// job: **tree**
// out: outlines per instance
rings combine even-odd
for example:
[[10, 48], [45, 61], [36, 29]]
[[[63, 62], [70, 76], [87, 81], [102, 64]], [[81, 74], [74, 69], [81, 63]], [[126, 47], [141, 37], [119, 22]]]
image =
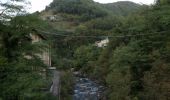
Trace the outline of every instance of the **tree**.
[[91, 0], [84, 0], [86, 1], [82, 0], [54, 0], [47, 9], [53, 9], [54, 13], [65, 13], [69, 14], [78, 15], [80, 16], [80, 21], [87, 21], [91, 19], [102, 17], [106, 16], [107, 14], [106, 12], [97, 5]]
[[[43, 21], [35, 14], [31, 15], [25, 14], [23, 14], [22, 10], [23, 8], [22, 6], [9, 3], [1, 3], [2, 9], [1, 16], [0, 14], [1, 19], [0, 26], [0, 50], [1, 48], [0, 55], [0, 90], [1, 88], [0, 95], [0, 99], [9, 100], [13, 99], [12, 100], [37, 98], [38, 99], [46, 95], [43, 91], [39, 91], [46, 86], [46, 80], [39, 74], [42, 68], [46, 67], [41, 60], [36, 54], [37, 52], [41, 53], [40, 48], [44, 49], [43, 48], [43, 45], [36, 43], [38, 44], [32, 44], [31, 41], [30, 33], [32, 33], [34, 28], [35, 29], [44, 29], [47, 24]], [[27, 55], [31, 55], [33, 59], [28, 59], [24, 56]], [[14, 0], [14, 2], [22, 2], [22, 0]], [[17, 15], [22, 13], [22, 15]], [[38, 91], [39, 93], [36, 92]]]
[[0, 11], [0, 21], [9, 21], [9, 20], [17, 15], [25, 14], [26, 12], [24, 8], [24, 6], [28, 5], [30, 3], [24, 0], [10, 0], [7, 2], [0, 2], [0, 8], [1, 6]]
[[74, 60], [74, 65], [77, 70], [81, 70], [83, 73], [90, 74], [93, 72], [94, 68], [93, 62], [94, 64], [97, 59], [99, 55], [100, 51], [100, 49], [97, 49], [99, 48], [92, 46], [94, 45], [89, 45], [87, 46], [82, 46], [78, 48], [77, 49], [74, 54], [75, 62]]

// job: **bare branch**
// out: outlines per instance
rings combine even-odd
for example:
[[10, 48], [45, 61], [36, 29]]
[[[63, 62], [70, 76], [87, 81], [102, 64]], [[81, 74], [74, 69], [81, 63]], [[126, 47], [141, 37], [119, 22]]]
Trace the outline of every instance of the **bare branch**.
[[10, 8], [7, 8], [3, 10], [0, 14], [1, 17], [4, 13], [4, 12], [8, 10]]

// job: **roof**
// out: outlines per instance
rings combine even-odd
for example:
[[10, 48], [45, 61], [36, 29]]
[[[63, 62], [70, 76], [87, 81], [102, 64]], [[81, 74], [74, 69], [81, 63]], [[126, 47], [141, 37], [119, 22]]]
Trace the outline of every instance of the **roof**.
[[42, 39], [47, 40], [47, 36], [46, 35], [42, 33], [37, 31], [36, 29], [32, 29], [32, 30], [34, 33], [35, 34], [41, 37]]

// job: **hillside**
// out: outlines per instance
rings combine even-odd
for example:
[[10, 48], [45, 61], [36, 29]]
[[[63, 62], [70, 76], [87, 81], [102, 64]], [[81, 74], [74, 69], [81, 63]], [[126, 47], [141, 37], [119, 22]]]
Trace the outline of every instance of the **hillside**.
[[[45, 20], [49, 22], [53, 29], [57, 30], [58, 31], [62, 31], [62, 34], [61, 32], [57, 32], [57, 34], [81, 35], [97, 35], [95, 36], [104, 35], [109, 35], [113, 34], [112, 29], [122, 24], [122, 22], [126, 16], [131, 14], [134, 12], [139, 10], [141, 6], [132, 2], [126, 2], [128, 1], [105, 4], [102, 4], [95, 2], [92, 0], [54, 0], [50, 5], [45, 8], [47, 9], [40, 13], [40, 16]], [[100, 40], [101, 39], [88, 38], [90, 39], [85, 38], [81, 39], [79, 37], [79, 42], [77, 42], [77, 38], [68, 37], [64, 38], [60, 41], [60, 46], [62, 42], [64, 44], [58, 48], [63, 49], [61, 48], [63, 47], [67, 48], [67, 43], [71, 43], [69, 44], [72, 45], [72, 49], [74, 49], [83, 44], [86, 44], [93, 43], [98, 40]], [[66, 49], [62, 50], [58, 50], [61, 52], [62, 51], [64, 52], [59, 54], [70, 55], [69, 53], [74, 51], [75, 50], [71, 51], [68, 48], [68, 54], [64, 53]]]
[[68, 1], [64, 0], [55, 0], [46, 8], [49, 9], [53, 9], [55, 13], [56, 12], [62, 12], [66, 13], [79, 15], [86, 14], [91, 14], [91, 16], [96, 15], [96, 17], [99, 17], [105, 14], [104, 12], [109, 12], [115, 15], [128, 15], [128, 14], [136, 11], [140, 9], [141, 7], [142, 6], [133, 2], [127, 1], [121, 1], [113, 3], [103, 4], [98, 3], [91, 0], [66, 0]]
[[47, 8], [46, 6], [46, 10], [42, 12], [40, 16], [44, 19], [50, 21], [51, 25], [54, 26], [54, 29], [64, 31], [74, 32], [76, 28], [77, 27], [87, 22], [89, 23], [89, 21], [98, 19], [103, 18], [105, 18], [109, 16], [125, 16], [137, 11], [141, 8], [141, 5], [131, 2], [124, 1], [120, 2], [105, 4], [100, 4], [91, 0], [54, 0]]
[[142, 6], [138, 4], [132, 2], [126, 1], [119, 1], [119, 2], [104, 4], [100, 4], [100, 5], [109, 11], [109, 12], [114, 14], [115, 15], [127, 15], [134, 12], [138, 11]]
[[24, 0], [6, 0], [7, 2], [0, 2], [0, 91], [0, 100], [170, 100], [170, 0], [155, 0], [154, 4], [149, 6], [141, 5], [143, 6], [130, 2], [119, 2], [107, 4], [101, 4], [94, 2], [91, 0], [54, 0], [44, 11], [31, 14], [25, 13], [27, 2]]

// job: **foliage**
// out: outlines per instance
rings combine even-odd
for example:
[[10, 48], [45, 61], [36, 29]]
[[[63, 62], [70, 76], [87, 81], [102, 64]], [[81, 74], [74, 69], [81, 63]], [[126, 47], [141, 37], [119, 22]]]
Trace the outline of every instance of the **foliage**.
[[101, 50], [96, 47], [92, 45], [87, 45], [89, 46], [82, 46], [78, 48], [77, 49], [74, 54], [75, 61], [74, 62], [74, 68], [75, 66], [76, 70], [80, 70], [80, 68], [82, 72], [85, 73], [89, 73], [93, 72], [94, 66], [94, 64], [98, 57]]
[[8, 2], [4, 1], [0, 2], [0, 8], [1, 6], [0, 11], [1, 11], [0, 14], [0, 21], [3, 22], [11, 20], [11, 19], [17, 15], [22, 15], [26, 13], [25, 8], [23, 5], [26, 5], [30, 3], [25, 0], [9, 0]]
[[[91, 0], [54, 0], [46, 10], [52, 10], [56, 15], [59, 14], [64, 15], [62, 16], [67, 18], [63, 20], [75, 24], [74, 30], [70, 33], [65, 30], [63, 34], [61, 33], [58, 35], [70, 35], [70, 37], [50, 37], [54, 43], [53, 47], [57, 49], [53, 51], [57, 54], [52, 56], [54, 57], [53, 63], [60, 69], [69, 69], [72, 67], [96, 79], [107, 87], [107, 100], [167, 100], [169, 95], [169, 79], [170, 37], [169, 33], [170, 21], [170, 6], [168, 0], [157, 0], [157, 2], [154, 6], [147, 7], [138, 13], [130, 15], [128, 14], [140, 10], [139, 5], [128, 2], [120, 2], [112, 4], [100, 4], [96, 3]], [[42, 29], [47, 26], [35, 15], [25, 15], [16, 17], [7, 23], [9, 24], [0, 23], [0, 73], [0, 95], [0, 99], [7, 99], [32, 98], [40, 99], [45, 98], [48, 94], [41, 93], [40, 89], [44, 86], [42, 76], [38, 74], [43, 67], [44, 66], [39, 58], [31, 52], [39, 52], [39, 46], [30, 44], [30, 40], [29, 33], [32, 32], [32, 28], [38, 28]], [[70, 72], [67, 72], [63, 74], [61, 81], [62, 86], [61, 89], [61, 96], [63, 100], [67, 100], [71, 99], [73, 78]], [[95, 42], [103, 39], [108, 35], [114, 36], [116, 37], [109, 38], [110, 42], [107, 47], [103, 48], [94, 47]], [[24, 58], [24, 54], [32, 54], [33, 58], [30, 60]], [[75, 35], [80, 36], [91, 36], [95, 38], [89, 38], [74, 37]], [[128, 8], [124, 10], [120, 9], [123, 7]], [[111, 11], [116, 9], [117, 12]], [[40, 23], [42, 27], [38, 27]], [[118, 16], [112, 16], [114, 15], [120, 15]]]
[[72, 89], [73, 91], [73, 83], [74, 85], [73, 80], [74, 80], [71, 72], [67, 71], [65, 73], [64, 71], [61, 77], [61, 84], [60, 82], [61, 86], [61, 99], [64, 100], [72, 100], [72, 96], [73, 92]]
[[75, 57], [70, 57], [70, 59], [74, 59], [73, 63], [73, 67], [79, 70], [88, 75], [92, 75], [93, 77], [97, 79], [107, 87], [107, 94], [108, 100], [150, 100], [154, 99], [159, 100], [165, 100], [168, 98], [168, 94], [169, 84], [168, 86], [169, 78], [169, 41], [169, 13], [169, 4], [166, 0], [164, 1], [159, 1], [162, 3], [154, 5], [139, 12], [135, 14], [131, 15], [125, 17], [109, 16], [102, 18], [93, 19], [79, 25], [76, 29], [74, 35], [91, 35], [95, 36], [108, 35], [119, 36], [121, 37], [110, 38], [111, 41], [107, 47], [103, 49], [95, 48], [88, 44], [94, 44], [96, 40], [100, 40], [103, 38], [81, 38], [73, 38], [69, 37], [67, 42], [69, 42], [69, 46], [72, 48], [71, 51]]
[[[0, 50], [1, 48], [0, 57], [0, 89], [1, 89], [0, 93], [0, 97], [4, 100], [12, 100], [37, 98], [37, 100], [43, 100], [39, 98], [46, 96], [44, 95], [46, 95], [42, 90], [42, 88], [46, 88], [46, 81], [43, 77], [41, 70], [45, 68], [46, 67], [40, 58], [36, 54], [36, 53], [40, 53], [44, 46], [37, 43], [38, 44], [32, 44], [30, 34], [31, 33], [33, 32], [32, 29], [37, 28], [41, 28], [45, 26], [46, 26], [43, 21], [38, 18], [38, 16], [34, 15], [21, 15], [23, 16], [19, 16], [12, 18], [9, 22], [5, 23], [0, 22]], [[27, 59], [27, 55], [31, 56], [31, 59]], [[41, 23], [42, 27], [38, 27]]]
[[141, 5], [132, 2], [126, 1], [119, 1], [119, 2], [104, 4], [100, 4], [103, 8], [107, 9], [107, 11], [114, 15], [117, 15], [122, 16], [120, 15], [126, 16], [130, 14], [130, 13], [134, 13], [140, 10], [144, 5], [140, 6]]
[[110, 70], [106, 79], [109, 89], [107, 90], [110, 92], [109, 95], [110, 100], [114, 99], [117, 100], [125, 100], [129, 98], [130, 86], [129, 88], [130, 82], [130, 66], [129, 62], [132, 62], [135, 58], [136, 54], [134, 53], [133, 52], [132, 48], [127, 46], [122, 46], [118, 47], [114, 52], [113, 55], [110, 60], [111, 64], [110, 67], [109, 71]]
[[50, 5], [49, 9], [54, 9], [55, 12], [53, 13], [58, 13], [58, 12], [62, 13], [66, 13], [70, 14], [79, 15], [81, 16], [81, 20], [84, 21], [88, 20], [93, 18], [102, 17], [108, 14], [106, 13], [96, 5], [94, 3], [92, 0], [77, 0], [79, 1], [75, 0], [54, 0]]

